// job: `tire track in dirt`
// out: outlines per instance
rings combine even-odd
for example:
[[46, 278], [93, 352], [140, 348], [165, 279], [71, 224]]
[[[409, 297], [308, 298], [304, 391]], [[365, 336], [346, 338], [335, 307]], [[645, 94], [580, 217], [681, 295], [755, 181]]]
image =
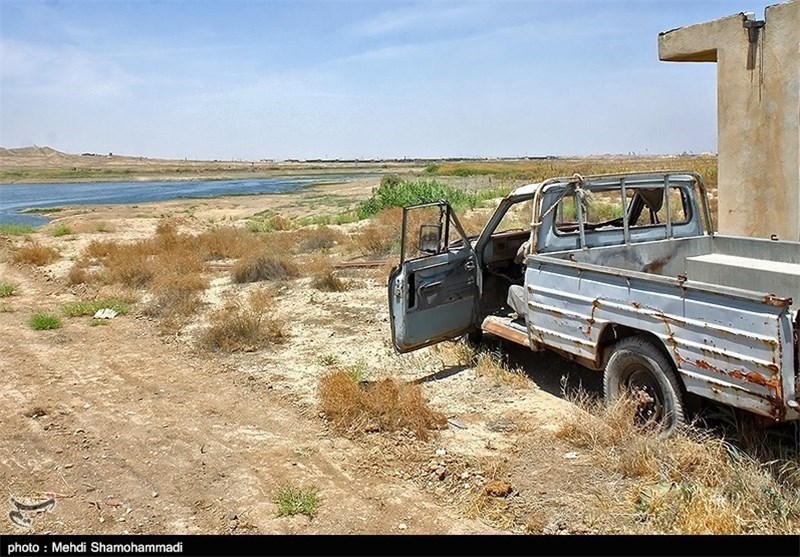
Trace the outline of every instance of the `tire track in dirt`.
[[[295, 407], [262, 381], [245, 379], [221, 365], [157, 336], [151, 323], [124, 315], [105, 326], [90, 327], [86, 318], [64, 319], [64, 328], [52, 331], [31, 331], [26, 321], [34, 307], [56, 308], [73, 297], [44, 280], [0, 262], [0, 277], [20, 283], [19, 292], [7, 300], [12, 312], [0, 313], [0, 336], [11, 341], [0, 347], [0, 485], [7, 496], [35, 499], [45, 492], [56, 492], [58, 502], [54, 511], [35, 517], [34, 530], [67, 533], [175, 532], [182, 533], [249, 531], [285, 533], [388, 533], [397, 531], [398, 523], [418, 524], [424, 533], [488, 531], [482, 524], [459, 518], [409, 481], [403, 482], [358, 468], [365, 450], [348, 440], [330, 437], [321, 422], [302, 416]], [[276, 518], [272, 493], [285, 480], [319, 487], [322, 498], [318, 518]], [[0, 531], [16, 532], [18, 528], [5, 519]]]

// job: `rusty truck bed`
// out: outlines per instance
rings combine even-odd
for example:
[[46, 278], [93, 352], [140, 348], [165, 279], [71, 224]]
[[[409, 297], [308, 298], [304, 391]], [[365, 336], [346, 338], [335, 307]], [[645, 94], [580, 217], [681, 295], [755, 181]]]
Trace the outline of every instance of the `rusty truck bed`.
[[[687, 391], [779, 420], [798, 419], [797, 350], [796, 330], [799, 318], [795, 300], [800, 300], [800, 243], [717, 236], [700, 237], [528, 256], [526, 274], [527, 331], [531, 345], [547, 346], [602, 367], [602, 346], [607, 327], [613, 325], [633, 329], [658, 339], [671, 357]], [[500, 320], [490, 326], [501, 327]]]

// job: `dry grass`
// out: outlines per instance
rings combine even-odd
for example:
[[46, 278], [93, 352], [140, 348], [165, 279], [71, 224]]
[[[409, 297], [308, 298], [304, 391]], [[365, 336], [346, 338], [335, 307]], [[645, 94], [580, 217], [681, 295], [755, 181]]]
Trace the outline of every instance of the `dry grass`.
[[627, 498], [642, 529], [649, 532], [699, 534], [783, 533], [800, 531], [800, 492], [797, 485], [776, 479], [769, 464], [763, 464], [746, 455], [721, 438], [689, 427], [666, 439], [656, 433], [635, 427], [635, 402], [628, 398], [623, 398], [613, 405], [608, 406], [579, 393], [573, 413], [557, 432], [557, 436], [576, 446], [588, 450], [595, 466], [633, 480], [628, 490], [618, 496]]
[[510, 480], [508, 461], [503, 458], [483, 458], [475, 467], [485, 477], [486, 482], [482, 489], [473, 491], [465, 503], [465, 515], [470, 518], [480, 519], [501, 530], [511, 530], [517, 523], [514, 512], [511, 508], [507, 496], [500, 495], [514, 490]]
[[90, 274], [85, 267], [75, 264], [69, 270], [66, 278], [67, 284], [72, 285], [84, 284], [89, 283], [91, 279]]
[[433, 346], [432, 350], [440, 356], [443, 366], [449, 365], [454, 366], [473, 366], [477, 363], [478, 355], [481, 353], [476, 346], [465, 339], [458, 339], [460, 340], [442, 342]]
[[357, 232], [353, 235], [354, 248], [364, 255], [387, 255], [399, 253], [402, 230], [402, 208], [391, 208], [383, 211], [373, 218]]
[[12, 261], [16, 263], [26, 264], [38, 266], [43, 266], [57, 261], [60, 257], [59, 253], [56, 249], [35, 243], [20, 247], [12, 253]]
[[230, 299], [224, 307], [212, 313], [210, 317], [210, 325], [199, 338], [200, 345], [209, 350], [230, 352], [239, 351], [253, 351], [266, 346], [282, 342], [287, 336], [286, 323], [274, 314], [275, 304], [273, 293], [266, 289], [259, 289], [251, 292], [244, 303], [241, 299]]
[[475, 370], [478, 375], [489, 378], [496, 384], [505, 384], [512, 387], [519, 388], [529, 388], [530, 382], [522, 369], [514, 368], [510, 368], [504, 363], [499, 356], [490, 352], [482, 352], [477, 355], [475, 362]]
[[116, 231], [115, 227], [104, 221], [100, 221], [95, 224], [95, 231], [101, 233], [111, 233]]
[[259, 233], [287, 230], [291, 229], [293, 225], [292, 221], [286, 217], [268, 210], [253, 215], [247, 222], [247, 228], [250, 232]]
[[[490, 208], [478, 208], [467, 212], [462, 215], [458, 215], [459, 221], [467, 234], [471, 236], [480, 234], [487, 223], [494, 210], [494, 207]], [[528, 223], [525, 224], [524, 228], [529, 228], [530, 217], [528, 217]]]
[[539, 160], [443, 162], [435, 166], [435, 174], [461, 176], [488, 175], [496, 178], [534, 182], [558, 176], [570, 176], [576, 172], [585, 176], [603, 174], [658, 170], [691, 170], [699, 173], [704, 179], [707, 186], [715, 186], [717, 178], [717, 158], [713, 156], [679, 156], [670, 158], [660, 157], [655, 158], [637, 157], [615, 157]]
[[144, 310], [145, 315], [162, 318], [161, 331], [171, 333], [176, 331], [193, 318], [202, 305], [201, 294], [208, 286], [209, 279], [201, 273], [188, 271], [183, 274], [172, 269], [172, 272], [158, 274], [153, 279], [150, 285], [150, 291], [153, 297]]
[[297, 266], [287, 255], [280, 255], [269, 252], [263, 252], [240, 259], [231, 270], [231, 277], [234, 283], [245, 283], [272, 280], [279, 280], [295, 278], [300, 274]]
[[[114, 286], [149, 292], [150, 301], [143, 310], [147, 316], [162, 318], [162, 331], [173, 332], [183, 326], [200, 308], [202, 292], [208, 287], [208, 261], [223, 259], [237, 259], [230, 273], [235, 283], [290, 279], [300, 276], [300, 269], [291, 255], [301, 250], [323, 251], [342, 241], [343, 234], [329, 227], [324, 227], [256, 234], [241, 228], [218, 227], [196, 234], [181, 232], [180, 226], [187, 223], [176, 219], [166, 219], [159, 222], [154, 237], [131, 243], [122, 243], [110, 241], [92, 241], [68, 272], [67, 283], [75, 285]], [[342, 291], [349, 285], [336, 275], [328, 258], [318, 258], [311, 261], [310, 267], [313, 286], [321, 290]]]
[[91, 258], [101, 258], [106, 256], [118, 245], [112, 241], [102, 241], [92, 240], [85, 249], [85, 255]]
[[264, 248], [264, 240], [246, 231], [229, 227], [220, 227], [195, 235], [179, 232], [180, 221], [171, 219], [160, 221], [152, 238], [126, 244], [110, 241], [92, 241], [68, 273], [67, 280], [70, 284], [92, 284], [103, 287], [119, 287], [129, 290], [148, 290], [151, 298], [143, 310], [146, 315], [162, 319], [161, 328], [163, 332], [174, 332], [191, 319], [201, 306], [201, 296], [209, 282], [206, 260], [233, 258]]
[[241, 228], [227, 227], [217, 227], [203, 232], [194, 237], [196, 249], [206, 261], [232, 258], [237, 259], [251, 253], [264, 249], [264, 238]]
[[320, 251], [327, 252], [338, 245], [342, 244], [346, 241], [347, 237], [344, 233], [329, 226], [319, 226], [299, 229], [295, 234], [297, 241], [296, 253], [307, 253]]
[[323, 255], [311, 259], [305, 264], [304, 269], [311, 278], [311, 286], [316, 289], [321, 291], [338, 292], [347, 291], [350, 287], [350, 282], [341, 279], [334, 268], [331, 260], [329, 256]]
[[339, 369], [327, 374], [320, 379], [319, 390], [321, 409], [325, 416], [337, 430], [351, 434], [382, 431], [410, 430], [420, 439], [428, 439], [431, 430], [440, 429], [446, 426], [446, 419], [444, 415], [430, 408], [419, 386], [411, 383], [400, 383], [392, 379], [383, 379], [371, 384], [361, 385], [352, 372]]

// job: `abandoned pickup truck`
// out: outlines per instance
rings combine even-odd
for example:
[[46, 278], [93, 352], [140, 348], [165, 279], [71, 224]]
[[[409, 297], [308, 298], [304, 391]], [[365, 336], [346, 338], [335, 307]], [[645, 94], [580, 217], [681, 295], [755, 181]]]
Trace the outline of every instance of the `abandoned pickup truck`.
[[400, 265], [393, 270], [388, 283], [393, 345], [402, 353], [460, 336], [487, 333], [537, 350], [550, 349], [589, 368], [602, 371], [605, 399], [614, 401], [626, 391], [637, 391], [636, 419], [657, 423], [667, 435], [684, 422], [689, 393], [781, 421], [800, 419], [798, 399], [798, 347], [800, 284], [800, 242], [722, 236], [714, 232], [703, 179], [691, 172], [659, 172], [612, 176], [559, 178], [520, 187], [502, 200], [478, 237], [468, 237], [449, 204], [443, 201], [404, 209]]

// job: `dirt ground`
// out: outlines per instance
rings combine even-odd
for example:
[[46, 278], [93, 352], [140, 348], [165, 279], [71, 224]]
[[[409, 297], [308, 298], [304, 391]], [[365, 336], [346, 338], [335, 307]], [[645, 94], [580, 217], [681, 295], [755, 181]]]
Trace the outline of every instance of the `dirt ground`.
[[[562, 375], [592, 384], [597, 379], [550, 355], [538, 359], [539, 377], [516, 386], [451, 363], [447, 346], [398, 357], [391, 347], [384, 274], [356, 268], [347, 274], [354, 287], [345, 292], [320, 292], [310, 289], [306, 279], [297, 279], [279, 295], [279, 312], [290, 322], [289, 340], [279, 347], [235, 355], [210, 354], [194, 346], [193, 338], [201, 323], [190, 324], [175, 336], [160, 336], [154, 321], [134, 311], [100, 326], [90, 326], [91, 318], [65, 318], [62, 329], [35, 332], [27, 324], [35, 309], [59, 310], [64, 304], [85, 298], [83, 290], [63, 280], [77, 254], [93, 239], [129, 241], [151, 236], [162, 216], [184, 215], [203, 223], [234, 223], [266, 208], [289, 215], [309, 210], [309, 193], [180, 201], [132, 206], [77, 207], [56, 213], [56, 221], [31, 237], [60, 250], [61, 260], [42, 268], [11, 263], [6, 247], [27, 239], [7, 238], [0, 261], [0, 280], [19, 285], [13, 296], [2, 299], [0, 359], [0, 485], [7, 500], [35, 502], [55, 497], [56, 507], [34, 516], [30, 530], [14, 524], [5, 512], [0, 532], [73, 533], [378, 533], [441, 534], [520, 532], [520, 525], [485, 511], [478, 502], [488, 481], [499, 478], [512, 484], [516, 500], [559, 498], [559, 511], [539, 526], [564, 529], [571, 505], [559, 490], [570, 481], [563, 474], [564, 466], [581, 466], [580, 461], [561, 458], [568, 450], [551, 434], [570, 405], [560, 397]], [[425, 442], [403, 433], [370, 435], [352, 440], [333, 433], [318, 412], [317, 383], [326, 370], [319, 356], [333, 354], [339, 363], [362, 366], [369, 380], [388, 377], [419, 382], [432, 406], [450, 418], [450, 425]], [[321, 500], [317, 517], [278, 517], [274, 497], [277, 487], [288, 482], [318, 488]], [[342, 205], [335, 198], [365, 197], [377, 182], [372, 178], [320, 193], [319, 211]], [[226, 270], [216, 270], [206, 297], [210, 306], [232, 287]], [[526, 470], [508, 464], [527, 460], [536, 458], [538, 478], [525, 478]], [[56, 239], [45, 231], [60, 223], [68, 225], [77, 233]], [[516, 356], [523, 366], [530, 358], [525, 354]]]

